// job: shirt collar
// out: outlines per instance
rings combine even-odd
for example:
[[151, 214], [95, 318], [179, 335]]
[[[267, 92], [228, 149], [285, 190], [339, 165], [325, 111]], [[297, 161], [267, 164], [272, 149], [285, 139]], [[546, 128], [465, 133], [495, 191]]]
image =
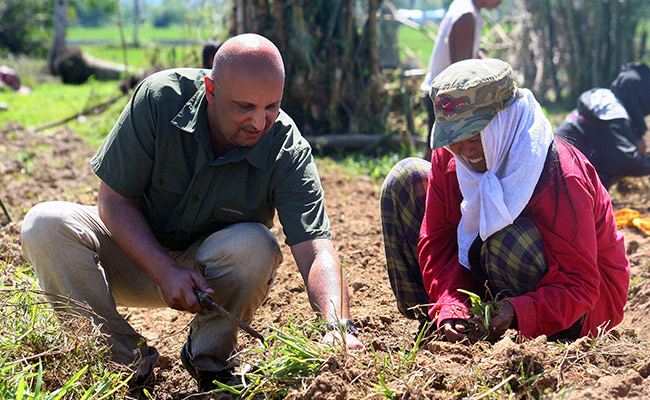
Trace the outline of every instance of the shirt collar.
[[[205, 85], [202, 85], [171, 121], [173, 125], [190, 134], [196, 134], [201, 137], [205, 136], [206, 143], [209, 143], [209, 128], [206, 113], [207, 102], [205, 94]], [[267, 166], [272, 137], [277, 130], [274, 122], [274, 126], [262, 137], [258, 143], [251, 147], [242, 147], [234, 149], [226, 154], [225, 158], [234, 161], [240, 160], [245, 158], [251, 165], [259, 169], [265, 169]], [[197, 140], [201, 140], [197, 136]]]
[[196, 132], [198, 126], [202, 122], [198, 120], [198, 116], [205, 113], [200, 113], [200, 109], [204, 109], [206, 101], [207, 102], [205, 94], [205, 86], [203, 83], [195, 93], [181, 109], [178, 113], [171, 121], [171, 123], [180, 129], [188, 133], [192, 133]]
[[254, 146], [243, 149], [247, 151], [247, 153], [245, 156], [248, 162], [255, 167], [259, 169], [266, 169], [269, 157], [272, 137], [277, 130], [276, 127], [276, 122], [270, 129]]
[[217, 159], [222, 163], [238, 162], [245, 159], [252, 166], [262, 170], [266, 169], [269, 158], [270, 150], [270, 135], [272, 135], [273, 127], [258, 143], [251, 147], [237, 147], [233, 149]]

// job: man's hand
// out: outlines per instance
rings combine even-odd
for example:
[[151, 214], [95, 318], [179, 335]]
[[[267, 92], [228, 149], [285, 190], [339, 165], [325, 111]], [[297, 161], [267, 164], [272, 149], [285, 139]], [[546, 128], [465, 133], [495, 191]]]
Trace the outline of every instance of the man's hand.
[[[352, 350], [365, 352], [365, 347], [357, 337], [350, 333], [345, 333], [345, 345], [347, 350]], [[343, 339], [341, 335], [341, 331], [338, 329], [332, 329], [325, 334], [322, 340], [326, 343], [333, 345], [339, 343], [341, 343]]]
[[165, 301], [171, 308], [193, 312], [206, 312], [200, 305], [192, 289], [198, 288], [212, 295], [213, 291], [199, 272], [181, 267], [174, 260], [157, 241], [139, 209], [139, 201], [122, 196], [101, 181], [98, 196], [98, 209], [100, 217], [111, 233], [114, 239], [129, 258], [160, 287]]
[[[338, 256], [331, 240], [322, 238], [309, 240], [292, 246], [291, 250], [305, 283], [312, 308], [326, 319], [332, 321], [336, 319], [340, 321], [347, 319], [349, 315], [349, 305], [347, 285], [345, 276], [340, 269]], [[345, 336], [345, 345], [348, 350], [358, 350], [365, 351], [363, 344], [351, 333], [347, 332]], [[341, 329], [332, 329], [323, 336], [323, 341], [332, 344], [343, 341]]]
[[450, 342], [455, 343], [467, 338], [468, 326], [467, 320], [463, 319], [447, 319], [441, 322], [441, 326], [442, 332], [445, 336]]
[[205, 312], [206, 310], [200, 305], [193, 288], [198, 288], [213, 296], [214, 292], [213, 289], [209, 287], [203, 276], [199, 272], [177, 266], [170, 266], [164, 270], [163, 274], [157, 281], [165, 301], [172, 309], [183, 310], [195, 313]]
[[500, 302], [499, 309], [499, 313], [490, 319], [488, 327], [488, 339], [497, 339], [504, 335], [507, 330], [512, 327], [516, 316], [513, 306], [509, 301], [505, 300]]

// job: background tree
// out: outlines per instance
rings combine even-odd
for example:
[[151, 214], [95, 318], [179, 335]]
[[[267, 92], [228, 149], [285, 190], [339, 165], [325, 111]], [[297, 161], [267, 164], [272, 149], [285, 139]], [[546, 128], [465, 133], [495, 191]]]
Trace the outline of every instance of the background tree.
[[114, 18], [117, 5], [117, 2], [122, 0], [71, 0], [70, 3], [71, 10], [74, 14], [74, 20], [84, 27], [97, 27], [114, 22]]
[[63, 52], [66, 46], [67, 15], [68, 11], [68, 0], [55, 0], [54, 11], [54, 36], [48, 59], [48, 64], [51, 72], [56, 75], [57, 74], [56, 61], [57, 57]]
[[646, 53], [647, 24], [643, 24], [650, 16], [650, 3], [646, 0], [535, 0], [529, 1], [515, 0], [512, 12], [515, 23], [509, 34], [513, 48], [500, 51], [499, 56], [507, 60], [519, 71], [523, 71], [524, 85], [531, 88], [542, 97], [557, 99], [563, 92], [572, 104], [580, 93], [592, 87], [608, 87], [624, 63], [631, 61], [641, 61]]
[[186, 12], [187, 5], [185, 1], [181, 0], [163, 0], [160, 4], [150, 7], [152, 22], [153, 26], [158, 27], [166, 27], [174, 24], [181, 25], [183, 24]]
[[231, 34], [254, 32], [264, 35], [272, 40], [282, 52], [286, 68], [287, 77], [283, 107], [294, 118], [305, 134], [376, 133], [383, 132], [387, 113], [387, 103], [380, 70], [377, 42], [377, 14], [381, 0], [325, 0], [316, 2], [301, 0], [287, 2], [274, 0], [235, 0], [231, 16]]
[[46, 42], [50, 39], [47, 33], [52, 24], [53, 16], [51, 3], [39, 0], [2, 0], [0, 3], [0, 49], [18, 54], [22, 53], [27, 54], [42, 55], [47, 54], [47, 47]]

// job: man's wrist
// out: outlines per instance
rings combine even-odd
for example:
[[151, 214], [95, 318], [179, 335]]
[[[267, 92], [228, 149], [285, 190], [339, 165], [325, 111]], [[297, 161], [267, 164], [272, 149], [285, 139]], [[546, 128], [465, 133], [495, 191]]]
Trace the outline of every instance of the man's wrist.
[[354, 336], [358, 336], [359, 332], [356, 326], [348, 319], [337, 319], [335, 322], [326, 324], [326, 330], [329, 331], [337, 329], [338, 330], [343, 331]]

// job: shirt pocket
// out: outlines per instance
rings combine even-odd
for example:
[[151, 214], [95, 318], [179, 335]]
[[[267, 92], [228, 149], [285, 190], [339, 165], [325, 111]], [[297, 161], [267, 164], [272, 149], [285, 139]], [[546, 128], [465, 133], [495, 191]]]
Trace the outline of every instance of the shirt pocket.
[[172, 167], [162, 164], [157, 164], [154, 169], [151, 185], [147, 196], [152, 208], [159, 217], [167, 222], [172, 215], [175, 209], [179, 207], [183, 202], [191, 181], [191, 177], [179, 171]]

